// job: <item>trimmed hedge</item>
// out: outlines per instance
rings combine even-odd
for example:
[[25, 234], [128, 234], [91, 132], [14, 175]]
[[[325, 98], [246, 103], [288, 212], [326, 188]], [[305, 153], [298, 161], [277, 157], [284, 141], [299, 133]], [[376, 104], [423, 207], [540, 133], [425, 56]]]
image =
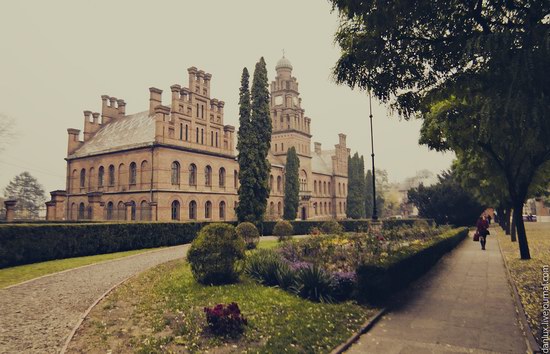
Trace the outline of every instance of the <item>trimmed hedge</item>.
[[457, 228], [449, 231], [440, 236], [436, 241], [413, 253], [397, 257], [388, 261], [383, 264], [365, 264], [361, 265], [356, 269], [357, 281], [356, 296], [359, 301], [374, 303], [382, 303], [386, 300], [395, 292], [404, 288], [424, 274], [446, 253], [452, 250], [463, 240], [468, 236], [468, 228]]
[[95, 224], [23, 224], [7, 225], [0, 227], [0, 268], [57, 259], [85, 256], [147, 248], [178, 245], [191, 242], [206, 223], [109, 223]]

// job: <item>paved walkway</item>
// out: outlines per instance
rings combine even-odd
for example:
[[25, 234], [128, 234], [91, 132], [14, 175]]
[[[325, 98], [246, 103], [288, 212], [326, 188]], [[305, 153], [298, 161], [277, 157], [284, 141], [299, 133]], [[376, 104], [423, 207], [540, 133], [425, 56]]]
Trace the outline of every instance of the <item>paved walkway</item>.
[[409, 353], [526, 353], [527, 349], [516, 315], [512, 294], [507, 281], [506, 272], [495, 235], [497, 228], [491, 228], [492, 235], [488, 237], [487, 250], [481, 252], [479, 242], [472, 242], [471, 238], [465, 240], [454, 251], [447, 255], [425, 276], [407, 291], [406, 296], [348, 351], [348, 353]]
[[189, 245], [183, 245], [110, 261], [55, 274], [6, 289], [0, 289], [0, 353], [58, 353], [81, 316], [100, 296], [113, 286], [132, 275], [164, 262], [183, 257]]

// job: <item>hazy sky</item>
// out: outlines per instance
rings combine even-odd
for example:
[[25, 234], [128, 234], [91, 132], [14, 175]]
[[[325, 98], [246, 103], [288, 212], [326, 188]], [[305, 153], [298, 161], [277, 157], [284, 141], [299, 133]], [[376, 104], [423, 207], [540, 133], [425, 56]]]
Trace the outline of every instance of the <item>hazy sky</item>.
[[[331, 78], [331, 70], [339, 55], [338, 47], [332, 42], [338, 19], [325, 0], [309, 1], [184, 1], [36, 1], [5, 1], [0, 7], [0, 113], [14, 119], [16, 137], [0, 155], [0, 190], [17, 174], [26, 170], [38, 178], [47, 191], [65, 188], [67, 128], [83, 129], [83, 109], [101, 113], [101, 95], [105, 94], [126, 100], [126, 113], [134, 113], [148, 109], [149, 87], [154, 86], [163, 90], [163, 103], [168, 105], [170, 98], [170, 85], [177, 83], [187, 86], [187, 67], [195, 66], [212, 74], [212, 96], [225, 101], [225, 124], [238, 125], [238, 92], [242, 67], [247, 66], [251, 72], [257, 60], [263, 55], [267, 63], [270, 81], [275, 77], [275, 64], [282, 55], [283, 47], [294, 68], [293, 73], [299, 81], [303, 107], [312, 121], [313, 141], [322, 142], [324, 148], [330, 148], [338, 142], [337, 132], [348, 134], [348, 147], [370, 158], [370, 140], [368, 120], [368, 98], [364, 93], [336, 85]], [[406, 121], [390, 116], [386, 107], [373, 102], [374, 118], [376, 166], [388, 171], [390, 181], [399, 181], [425, 168], [437, 173], [450, 166], [452, 155], [432, 152], [418, 144], [420, 121]]]

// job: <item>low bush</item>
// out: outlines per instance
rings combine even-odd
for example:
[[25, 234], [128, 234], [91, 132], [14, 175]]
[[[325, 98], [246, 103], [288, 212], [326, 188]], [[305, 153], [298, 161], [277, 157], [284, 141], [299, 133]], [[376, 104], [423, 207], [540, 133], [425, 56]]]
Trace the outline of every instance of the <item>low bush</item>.
[[244, 239], [247, 249], [252, 249], [256, 248], [259, 241], [260, 235], [258, 230], [254, 224], [250, 222], [243, 222], [239, 223], [236, 229], [237, 234]]
[[291, 223], [285, 220], [282, 220], [277, 222], [273, 230], [273, 235], [278, 237], [279, 242], [280, 241], [285, 241], [290, 239], [293, 234], [293, 227]]
[[275, 286], [279, 285], [279, 277], [287, 273], [288, 266], [277, 252], [269, 249], [260, 249], [253, 252], [247, 256], [244, 267], [244, 273], [261, 284], [268, 286]]
[[387, 300], [392, 293], [403, 288], [422, 275], [428, 270], [446, 253], [453, 249], [468, 235], [468, 228], [460, 228], [447, 231], [431, 240], [423, 244], [412, 244], [408, 247], [389, 255], [383, 259], [379, 259], [375, 262], [366, 262], [358, 266], [356, 271], [357, 279], [357, 293], [359, 301], [367, 301], [373, 303], [379, 303]]
[[344, 229], [342, 225], [340, 224], [335, 220], [330, 220], [322, 223], [320, 229], [323, 234], [325, 234], [340, 235], [344, 233]]
[[296, 274], [295, 284], [293, 288], [296, 294], [304, 298], [314, 301], [323, 302], [327, 302], [329, 303], [333, 301], [332, 292], [333, 294], [333, 280], [330, 274], [320, 267], [314, 265], [304, 267], [298, 270]]
[[234, 226], [221, 223], [215, 223], [207, 226], [202, 229], [197, 237], [192, 243], [187, 255], [187, 259], [190, 264], [194, 278], [201, 284], [210, 284], [215, 285], [231, 283], [238, 280], [239, 272], [237, 262], [245, 258], [245, 244], [243, 239], [236, 234]]
[[247, 319], [242, 315], [237, 303], [234, 302], [226, 306], [222, 304], [219, 304], [211, 308], [205, 306], [204, 310], [208, 327], [213, 334], [234, 337], [244, 332], [244, 329], [247, 324]]

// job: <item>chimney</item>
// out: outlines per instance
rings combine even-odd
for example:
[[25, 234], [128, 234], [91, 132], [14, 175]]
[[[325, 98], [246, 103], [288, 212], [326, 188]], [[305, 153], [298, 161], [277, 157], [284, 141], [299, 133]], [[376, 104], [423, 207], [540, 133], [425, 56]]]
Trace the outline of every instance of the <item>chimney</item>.
[[178, 112], [179, 110], [179, 104], [181, 87], [179, 84], [175, 84], [171, 86], [170, 87], [172, 94], [172, 111]]
[[107, 95], [103, 95], [101, 96], [102, 102], [102, 110], [101, 114], [102, 118], [102, 124], [106, 124], [110, 122], [110, 121], [119, 117], [119, 112], [117, 108], [116, 107], [116, 103], [117, 99], [113, 97], [111, 97]]
[[180, 96], [184, 101], [188, 102], [190, 97], [189, 94], [189, 89], [184, 87], [183, 87], [180, 92]]
[[149, 88], [150, 94], [150, 101], [149, 114], [152, 115], [155, 113], [155, 107], [159, 105], [161, 105], [162, 94], [162, 90], [159, 89], [154, 87], [150, 87], [152, 88]]
[[196, 80], [197, 72], [197, 68], [195, 67], [191, 67], [186, 70], [188, 70], [189, 78], [189, 87], [190, 92], [195, 92]]
[[76, 151], [82, 144], [82, 143], [79, 139], [80, 130], [76, 129], [69, 128], [68, 130], [67, 128], [68, 136], [68, 155], [70, 155]]
[[221, 112], [219, 113], [223, 115], [223, 111], [224, 113], [223, 109], [225, 104], [225, 102], [220, 100], [218, 103], [218, 111]]
[[346, 148], [346, 135], [342, 133], [341, 133], [337, 136], [339, 136], [339, 144], [341, 148]]
[[314, 142], [314, 149], [315, 153], [320, 154], [321, 154], [321, 143], [317, 142]]
[[83, 137], [84, 141], [86, 141], [93, 135], [92, 131], [94, 130], [94, 125], [93, 127], [94, 122], [92, 120], [92, 112], [88, 110], [87, 110], [83, 112], [84, 114], [84, 130]]
[[117, 106], [118, 112], [121, 117], [125, 116], [125, 108], [126, 104], [124, 100], [122, 99], [118, 99], [117, 102]]

